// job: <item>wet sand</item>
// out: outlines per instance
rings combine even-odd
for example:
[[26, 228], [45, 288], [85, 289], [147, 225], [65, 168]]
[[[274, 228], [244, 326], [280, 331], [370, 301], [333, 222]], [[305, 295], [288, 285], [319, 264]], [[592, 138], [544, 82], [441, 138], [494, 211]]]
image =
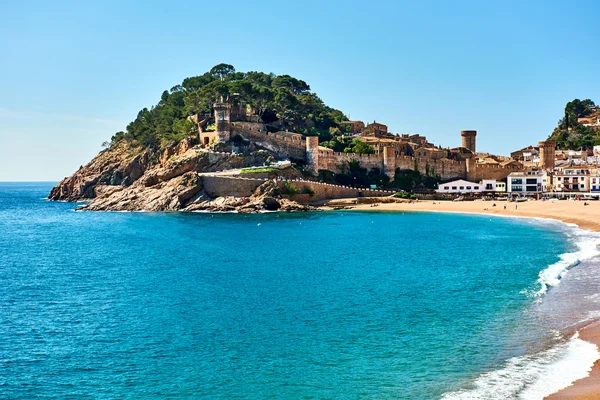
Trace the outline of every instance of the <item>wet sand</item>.
[[[581, 228], [600, 232], [600, 201], [590, 201], [587, 206], [581, 201], [560, 200], [548, 201], [531, 201], [515, 203], [503, 201], [468, 201], [462, 202], [440, 201], [425, 201], [394, 203], [379, 203], [375, 208], [370, 204], [359, 204], [355, 205], [353, 200], [338, 200], [334, 204], [348, 207], [355, 210], [372, 211], [430, 211], [487, 214], [491, 215], [556, 219], [569, 224], [576, 224]], [[579, 380], [572, 385], [546, 398], [550, 400], [579, 399], [600, 399], [600, 359], [595, 364], [589, 376]], [[600, 321], [597, 321], [579, 330], [580, 338], [584, 340], [596, 344], [600, 349]]]

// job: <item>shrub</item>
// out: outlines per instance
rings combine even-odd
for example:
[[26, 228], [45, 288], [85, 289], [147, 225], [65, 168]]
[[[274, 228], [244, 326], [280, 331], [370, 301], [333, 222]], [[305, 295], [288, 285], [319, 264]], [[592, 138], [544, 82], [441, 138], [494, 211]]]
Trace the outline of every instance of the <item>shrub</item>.
[[302, 194], [307, 194], [311, 197], [313, 197], [315, 193], [313, 189], [311, 187], [305, 186], [302, 191]]
[[392, 197], [404, 199], [415, 200], [418, 198], [413, 194], [412, 194], [405, 192], [396, 192]]
[[283, 186], [280, 193], [285, 194], [292, 196], [299, 193], [300, 192], [298, 188], [293, 184], [289, 182], [286, 181]]

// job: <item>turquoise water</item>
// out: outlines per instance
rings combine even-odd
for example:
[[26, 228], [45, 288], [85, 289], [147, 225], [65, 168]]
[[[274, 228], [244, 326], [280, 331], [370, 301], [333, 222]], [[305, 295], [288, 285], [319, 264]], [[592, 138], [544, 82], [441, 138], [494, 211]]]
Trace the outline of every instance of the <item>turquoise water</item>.
[[0, 184], [0, 398], [214, 398], [235, 399], [322, 398], [431, 399], [469, 386], [480, 373], [502, 368], [507, 359], [542, 350], [559, 340], [538, 321], [533, 293], [539, 290], [538, 273], [571, 248], [560, 229], [521, 220], [428, 213], [336, 213], [236, 215], [73, 212], [74, 204], [44, 201], [52, 184]]

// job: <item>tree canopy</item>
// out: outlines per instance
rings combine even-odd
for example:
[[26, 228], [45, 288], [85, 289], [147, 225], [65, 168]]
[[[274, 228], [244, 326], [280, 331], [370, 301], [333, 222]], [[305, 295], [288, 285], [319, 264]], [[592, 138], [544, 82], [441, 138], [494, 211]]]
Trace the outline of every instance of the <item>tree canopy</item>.
[[595, 108], [595, 103], [589, 99], [582, 100], [578, 99], [574, 99], [566, 104], [563, 118], [560, 119], [557, 126], [548, 139], [556, 140], [558, 149], [565, 149], [574, 150], [587, 149], [600, 144], [600, 131], [588, 126], [577, 123], [579, 118], [594, 116], [600, 114]]
[[145, 108], [140, 111], [135, 120], [128, 125], [125, 132], [117, 132], [112, 139], [113, 143], [125, 139], [148, 147], [159, 146], [166, 142], [174, 142], [194, 134], [195, 124], [186, 117], [197, 114], [210, 114], [214, 103], [222, 99], [238, 105], [245, 105], [253, 107], [264, 122], [276, 125], [281, 129], [285, 129], [307, 135], [319, 135], [322, 140], [330, 140], [333, 136], [330, 131], [341, 133], [340, 123], [348, 118], [340, 111], [329, 107], [314, 93], [306, 82], [288, 75], [277, 75], [254, 71], [242, 73], [229, 64], [218, 64], [209, 71], [201, 75], [185, 78], [182, 83], [164, 91], [158, 103], [149, 109]]

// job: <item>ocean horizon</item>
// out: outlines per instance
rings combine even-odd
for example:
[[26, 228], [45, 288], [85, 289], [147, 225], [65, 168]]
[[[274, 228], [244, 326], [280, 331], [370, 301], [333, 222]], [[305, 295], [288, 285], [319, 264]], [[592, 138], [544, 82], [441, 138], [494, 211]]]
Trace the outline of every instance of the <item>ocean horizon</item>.
[[578, 339], [575, 328], [598, 316], [597, 280], [591, 271], [598, 266], [597, 235], [556, 221], [438, 213], [335, 212], [243, 214], [74, 212], [77, 204], [46, 201], [52, 182], [0, 182], [0, 267], [2, 319], [0, 326], [0, 397], [15, 399], [65, 397], [124, 398], [273, 398], [540, 399], [584, 376], [600, 354], [595, 346]]

